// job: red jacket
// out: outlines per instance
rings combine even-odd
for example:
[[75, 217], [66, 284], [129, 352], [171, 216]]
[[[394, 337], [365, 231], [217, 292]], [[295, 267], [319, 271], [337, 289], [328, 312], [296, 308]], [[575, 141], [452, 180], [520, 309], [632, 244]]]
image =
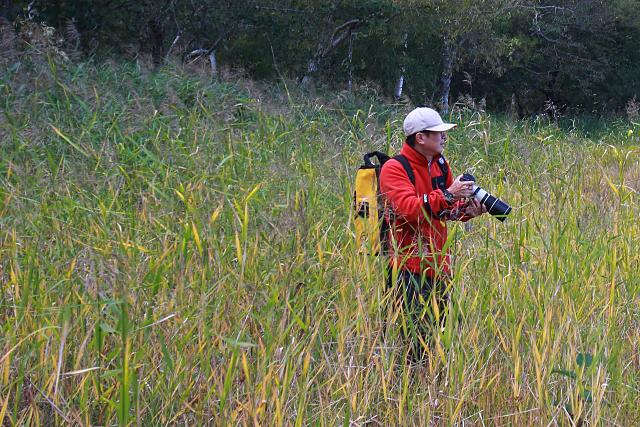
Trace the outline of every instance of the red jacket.
[[439, 155], [435, 156], [429, 166], [425, 157], [405, 143], [400, 152], [407, 158], [415, 176], [415, 187], [411, 182], [401, 163], [394, 159], [387, 161], [382, 167], [379, 180], [381, 193], [386, 201], [387, 218], [390, 224], [390, 248], [391, 264], [418, 274], [425, 274], [431, 277], [450, 273], [450, 261], [448, 253], [442, 249], [447, 239], [446, 220], [458, 220], [465, 221], [471, 218], [463, 215], [464, 201], [460, 201], [449, 204], [437, 184], [443, 180], [447, 189], [454, 180], [449, 166], [448, 173], [444, 178], [440, 166], [436, 162], [446, 162], [445, 158]]

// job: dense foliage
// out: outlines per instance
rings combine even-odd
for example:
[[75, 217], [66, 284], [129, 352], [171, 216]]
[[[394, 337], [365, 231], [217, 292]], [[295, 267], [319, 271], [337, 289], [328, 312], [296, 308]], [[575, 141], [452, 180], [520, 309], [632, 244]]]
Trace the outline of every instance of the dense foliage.
[[640, 94], [640, 21], [637, 17], [638, 0], [505, 0], [479, 1], [457, 0], [334, 0], [330, 1], [270, 0], [146, 0], [135, 2], [128, 0], [62, 0], [6, 1], [0, 2], [0, 13], [17, 27], [29, 19], [46, 22], [67, 39], [67, 43], [87, 54], [113, 54], [131, 57], [148, 54], [157, 65], [176, 55], [188, 63], [199, 56], [211, 62], [214, 74], [222, 67], [241, 67], [254, 78], [267, 79], [296, 76], [305, 86], [312, 81], [328, 83], [335, 88], [351, 88], [353, 84], [372, 82], [390, 96], [403, 92], [415, 103], [440, 104], [446, 111], [448, 102], [464, 95], [484, 99], [492, 110], [510, 110], [521, 116], [545, 110], [555, 113], [570, 110], [589, 112], [621, 111]]

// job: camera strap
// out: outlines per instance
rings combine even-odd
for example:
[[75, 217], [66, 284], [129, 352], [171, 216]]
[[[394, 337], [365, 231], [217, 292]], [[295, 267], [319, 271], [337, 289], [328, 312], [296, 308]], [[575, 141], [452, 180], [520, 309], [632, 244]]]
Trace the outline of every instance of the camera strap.
[[445, 190], [449, 171], [448, 164], [444, 156], [440, 156], [436, 161], [441, 171], [441, 176], [436, 176], [431, 178], [432, 189], [435, 190], [439, 189], [441, 190]]
[[440, 169], [444, 178], [445, 182], [448, 176], [449, 169], [448, 167], [448, 163], [445, 158], [445, 157], [441, 155], [438, 160], [437, 162]]

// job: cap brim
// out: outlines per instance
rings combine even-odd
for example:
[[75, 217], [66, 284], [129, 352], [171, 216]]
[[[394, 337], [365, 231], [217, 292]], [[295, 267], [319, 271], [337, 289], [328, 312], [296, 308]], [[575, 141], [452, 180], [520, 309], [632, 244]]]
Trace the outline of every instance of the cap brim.
[[436, 131], [438, 132], [447, 131], [457, 126], [457, 124], [446, 123], [442, 123], [442, 124], [425, 129], [425, 130], [430, 131]]

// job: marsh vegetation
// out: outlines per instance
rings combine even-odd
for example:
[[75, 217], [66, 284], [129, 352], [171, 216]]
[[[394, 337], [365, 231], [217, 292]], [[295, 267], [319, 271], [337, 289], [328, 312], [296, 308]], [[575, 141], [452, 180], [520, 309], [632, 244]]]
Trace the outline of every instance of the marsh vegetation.
[[384, 103], [372, 87], [359, 86], [351, 93], [304, 92], [283, 82], [262, 84], [237, 76], [212, 80], [208, 74], [171, 64], [151, 72], [141, 63], [70, 63], [50, 57], [1, 73], [0, 169], [0, 424], [199, 424], [209, 423], [366, 424], [530, 424], [579, 422], [630, 425], [640, 422], [640, 305], [639, 125], [628, 119], [561, 121], [546, 116], [520, 121], [486, 113], [469, 101], [454, 105], [449, 118], [460, 125], [450, 136], [447, 154], [454, 171], [472, 170], [482, 185], [515, 207], [504, 225], [485, 215], [468, 226], [454, 224], [450, 236], [455, 262], [450, 322], [436, 337], [427, 362], [419, 367], [409, 364], [393, 310], [384, 283], [382, 260], [357, 254], [354, 247], [351, 205], [352, 180], [363, 153], [376, 149], [396, 152], [402, 139], [400, 122], [410, 105]]

